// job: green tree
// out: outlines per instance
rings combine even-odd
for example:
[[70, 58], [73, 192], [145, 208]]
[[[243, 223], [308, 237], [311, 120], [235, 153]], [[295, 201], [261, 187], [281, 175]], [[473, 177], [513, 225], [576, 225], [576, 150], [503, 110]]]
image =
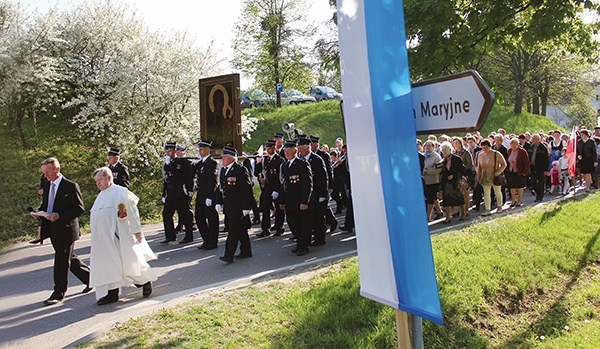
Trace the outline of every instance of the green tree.
[[[302, 0], [246, 0], [243, 5], [242, 14], [235, 28], [236, 33], [233, 45], [235, 58], [231, 62], [233, 67], [255, 78], [255, 87], [268, 91], [273, 91], [277, 83], [281, 83], [287, 88], [293, 88], [304, 89], [312, 83], [311, 66], [307, 59], [308, 48], [300, 44], [308, 41], [315, 31], [314, 26], [306, 24], [304, 20], [306, 6]], [[281, 107], [281, 95], [277, 93], [277, 106]]]
[[330, 86], [336, 89], [341, 89], [341, 73], [339, 61], [339, 44], [337, 28], [336, 0], [329, 0], [329, 4], [332, 9], [332, 16], [320, 38], [316, 41], [314, 50], [318, 63], [316, 69], [317, 85], [326, 86]]
[[[514, 52], [522, 44], [525, 48], [562, 37], [563, 43], [562, 48], [569, 49], [585, 50], [590, 54], [595, 51], [595, 46], [590, 44], [591, 30], [582, 24], [580, 16], [584, 11], [597, 11], [599, 5], [589, 0], [516, 0], [508, 1], [486, 0], [462, 1], [434, 0], [430, 1], [404, 0], [411, 73], [413, 80], [436, 77], [457, 72], [466, 69], [481, 69], [486, 54], [504, 50]], [[564, 33], [576, 34], [567, 38]]]

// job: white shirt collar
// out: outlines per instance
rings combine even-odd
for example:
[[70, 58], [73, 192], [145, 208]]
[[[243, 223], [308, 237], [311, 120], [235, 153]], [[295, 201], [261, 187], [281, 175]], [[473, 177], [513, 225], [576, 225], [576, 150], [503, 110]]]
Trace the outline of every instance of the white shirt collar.
[[61, 173], [58, 177], [58, 178], [51, 182], [51, 184], [54, 183], [57, 189], [62, 179], [62, 175]]

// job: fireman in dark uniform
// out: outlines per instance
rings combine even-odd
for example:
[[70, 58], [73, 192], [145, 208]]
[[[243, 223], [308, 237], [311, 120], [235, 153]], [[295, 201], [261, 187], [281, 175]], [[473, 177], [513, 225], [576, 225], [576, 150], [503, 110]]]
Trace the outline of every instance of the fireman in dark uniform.
[[[282, 189], [280, 179], [280, 169], [281, 165], [285, 160], [277, 154], [275, 149], [276, 141], [270, 140], [265, 143], [265, 145], [268, 156], [264, 157], [262, 162], [263, 170], [260, 175], [259, 179], [262, 185], [262, 189], [260, 199], [260, 205], [262, 213], [262, 223], [261, 221], [262, 232], [256, 236], [261, 237], [270, 236], [270, 229], [274, 230], [274, 235], [278, 236], [283, 234], [284, 212], [280, 205], [280, 193]], [[272, 229], [271, 228], [271, 211], [273, 208], [275, 215], [275, 221]]]
[[[249, 214], [252, 208], [253, 195], [252, 191], [251, 178], [247, 168], [237, 163], [237, 151], [234, 147], [224, 146], [222, 153], [222, 159], [223, 165], [219, 177], [221, 196], [218, 201], [218, 206], [222, 205], [222, 209], [225, 216], [225, 222], [228, 229], [225, 252], [219, 259], [228, 263], [232, 263], [234, 258], [247, 258], [252, 257], [250, 241], [248, 234], [248, 230], [251, 226]], [[239, 242], [240, 248], [240, 252], [237, 256], [235, 254]]]
[[275, 152], [283, 159], [285, 159], [284, 149], [284, 134], [282, 133], [275, 133], [273, 137], [276, 143], [275, 146]]
[[172, 142], [167, 142], [165, 146], [165, 162], [162, 169], [164, 179], [163, 184], [163, 200], [165, 204], [163, 210], [163, 221], [165, 233], [165, 240], [160, 243], [168, 243], [176, 241], [176, 231], [174, 226], [173, 215], [177, 210], [180, 222], [185, 227], [186, 233], [186, 237], [180, 242], [184, 243], [191, 242], [193, 238], [192, 226], [193, 218], [189, 205], [190, 198], [193, 193], [193, 178], [192, 173], [193, 169], [188, 159], [175, 158], [176, 143]]
[[[320, 137], [312, 135], [309, 136], [311, 143], [311, 151], [319, 156], [323, 159], [325, 166], [328, 179], [328, 194], [329, 194], [329, 190], [333, 190], [333, 186], [334, 182], [333, 177], [333, 170], [331, 164], [331, 160], [330, 155], [326, 152], [320, 149]], [[330, 196], [328, 195], [327, 198], [327, 204], [325, 208], [325, 216], [326, 224], [330, 226], [330, 232], [333, 232], [337, 229], [338, 223], [331, 209], [328, 204]]]
[[284, 150], [286, 161], [281, 164], [281, 180], [283, 188], [280, 194], [280, 206], [285, 209], [288, 224], [292, 233], [297, 240], [297, 246], [291, 251], [299, 256], [307, 254], [311, 237], [312, 225], [312, 211], [310, 208], [313, 186], [313, 180], [312, 171], [309, 163], [303, 158], [297, 158], [297, 145], [295, 140], [285, 141]]
[[217, 248], [219, 228], [219, 217], [215, 207], [218, 190], [218, 174], [217, 163], [211, 156], [211, 148], [212, 142], [203, 140], [198, 143], [199, 160], [194, 166], [194, 173], [196, 180], [197, 194], [196, 192], [195, 217], [199, 232], [203, 239], [203, 244], [197, 248], [204, 250], [208, 250]]
[[324, 161], [320, 156], [311, 151], [311, 140], [305, 137], [298, 139], [298, 150], [300, 157], [306, 160], [310, 165], [313, 178], [313, 189], [310, 204], [312, 212], [312, 220], [313, 222], [312, 229], [313, 241], [309, 244], [312, 246], [320, 246], [325, 244], [325, 234], [326, 230], [325, 221], [325, 213], [328, 203], [328, 178]]
[[128, 188], [129, 188], [129, 180], [130, 178], [127, 167], [122, 163], [120, 161], [120, 150], [116, 148], [111, 147], [107, 155], [108, 167], [112, 172], [113, 176], [113, 183]]

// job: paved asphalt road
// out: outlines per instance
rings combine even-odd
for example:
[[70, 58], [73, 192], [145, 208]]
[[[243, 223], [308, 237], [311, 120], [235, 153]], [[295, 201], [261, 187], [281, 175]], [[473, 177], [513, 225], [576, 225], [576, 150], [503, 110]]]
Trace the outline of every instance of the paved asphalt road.
[[[141, 290], [134, 287], [123, 288], [119, 303], [97, 307], [94, 292], [82, 294], [83, 285], [70, 273], [70, 286], [63, 303], [55, 306], [43, 306], [42, 301], [50, 296], [52, 287], [53, 249], [48, 239], [43, 245], [32, 245], [26, 242], [15, 244], [0, 253], [0, 348], [63, 348], [89, 341], [115, 324], [177, 303], [191, 300], [194, 295], [216, 288], [232, 288], [260, 282], [266, 278], [282, 276], [311, 265], [357, 254], [355, 235], [338, 231], [327, 235], [327, 245], [319, 247], [311, 247], [309, 254], [299, 257], [289, 252], [294, 244], [289, 238], [289, 230], [281, 237], [255, 238], [259, 226], [254, 226], [250, 233], [254, 257], [226, 264], [217, 259], [223, 254], [225, 234], [221, 236], [219, 250], [199, 251], [200, 239], [196, 231], [194, 243], [163, 245], [159, 243], [163, 238], [162, 223], [144, 226], [144, 231], [151, 246], [159, 258], [149, 263], [160, 277], [154, 284], [154, 291], [151, 297], [144, 299], [141, 295]], [[468, 220], [461, 222], [454, 218], [451, 224], [443, 225], [440, 220], [430, 224], [432, 234], [462, 227], [484, 219], [476, 211], [471, 211]], [[76, 243], [76, 254], [89, 263], [90, 236], [86, 235]], [[508, 205], [504, 205], [503, 215], [523, 210], [527, 206], [540, 205], [533, 202], [534, 197], [527, 191], [524, 198], [525, 207], [507, 210]], [[558, 196], [546, 195], [544, 202], [562, 198]], [[493, 219], [499, 215], [495, 214], [484, 218]], [[338, 217], [341, 225], [344, 217]]]

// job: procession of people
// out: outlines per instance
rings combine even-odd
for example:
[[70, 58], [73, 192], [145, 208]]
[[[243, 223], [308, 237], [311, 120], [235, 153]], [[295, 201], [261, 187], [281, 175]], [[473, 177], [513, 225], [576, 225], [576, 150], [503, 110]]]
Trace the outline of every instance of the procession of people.
[[[284, 237], [296, 243], [289, 251], [298, 256], [305, 256], [313, 248], [325, 248], [328, 234], [340, 230], [344, 233], [354, 232], [354, 218], [347, 147], [341, 138], [336, 139], [335, 147], [320, 146], [320, 136], [297, 133], [286, 141], [282, 133], [276, 133], [264, 143], [264, 152], [246, 156], [229, 145], [214, 149], [210, 140], [202, 140], [195, 145], [197, 155], [186, 156], [186, 147], [171, 141], [166, 142], [164, 162], [161, 167], [163, 176], [163, 207], [164, 245], [194, 243], [194, 230], [198, 231], [201, 239], [200, 250], [219, 249], [219, 232], [227, 233], [220, 260], [228, 264], [253, 257], [250, 227], [259, 224], [257, 239], [280, 238], [288, 227], [290, 234]], [[522, 206], [524, 192], [531, 191], [536, 203], [542, 201], [545, 195], [566, 195], [579, 184], [586, 192], [599, 187], [600, 126], [591, 131], [583, 127], [570, 135], [557, 131], [508, 135], [501, 129], [484, 137], [478, 131], [459, 137], [430, 135], [425, 142], [417, 140], [423, 179], [424, 203], [430, 224], [450, 223], [455, 216], [461, 221], [468, 220], [470, 212], [483, 210], [483, 216]], [[111, 147], [107, 154], [108, 165], [94, 170], [92, 177], [99, 191], [90, 212], [91, 243], [90, 266], [85, 265], [72, 251], [80, 235], [78, 217], [85, 211], [78, 184], [62, 177], [59, 161], [54, 157], [42, 161], [41, 207], [29, 214], [40, 221], [40, 241], [49, 237], [55, 251], [54, 290], [44, 305], [58, 304], [63, 301], [67, 288], [67, 277], [70, 270], [84, 285], [83, 294], [95, 289], [98, 306], [118, 302], [121, 287], [134, 286], [141, 288], [143, 297], [149, 297], [157, 277], [148, 262], [157, 258], [141, 230], [137, 196], [129, 190], [130, 176], [127, 168], [120, 160], [120, 150]], [[184, 238], [178, 241], [174, 217], [176, 212]], [[253, 193], [253, 185], [260, 186], [258, 205]], [[338, 221], [344, 212], [346, 217], [338, 229]]]

